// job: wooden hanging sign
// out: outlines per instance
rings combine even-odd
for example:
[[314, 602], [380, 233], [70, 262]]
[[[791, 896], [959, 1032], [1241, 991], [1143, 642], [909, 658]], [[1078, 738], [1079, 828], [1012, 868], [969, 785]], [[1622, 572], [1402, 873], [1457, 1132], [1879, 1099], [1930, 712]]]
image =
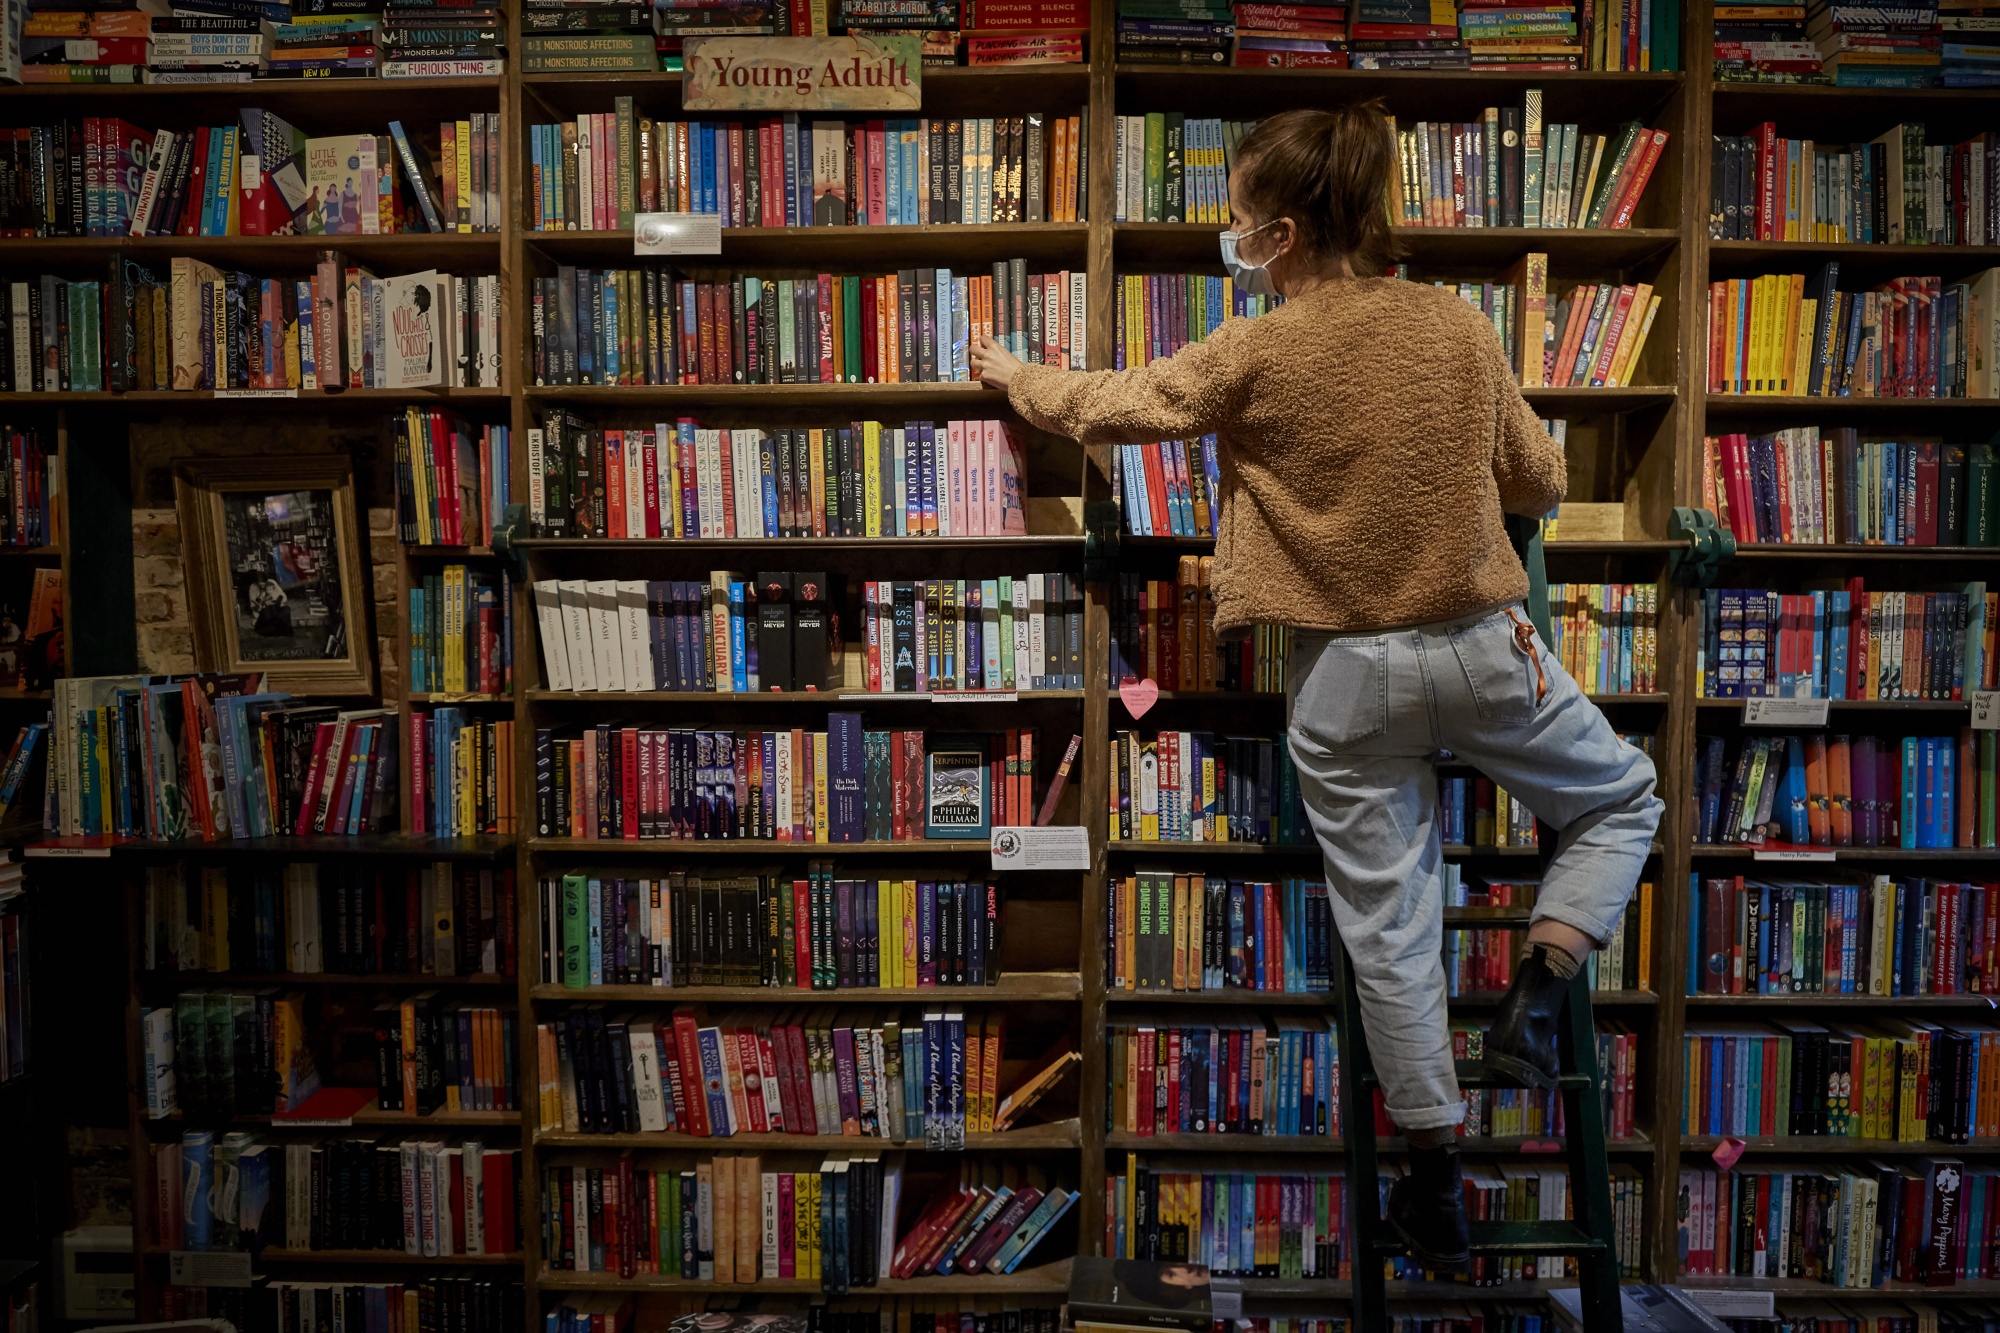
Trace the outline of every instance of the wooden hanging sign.
[[730, 36], [688, 38], [684, 47], [683, 106], [686, 111], [767, 111], [850, 110], [918, 111], [921, 107], [920, 38], [913, 35], [854, 34], [818, 37]]

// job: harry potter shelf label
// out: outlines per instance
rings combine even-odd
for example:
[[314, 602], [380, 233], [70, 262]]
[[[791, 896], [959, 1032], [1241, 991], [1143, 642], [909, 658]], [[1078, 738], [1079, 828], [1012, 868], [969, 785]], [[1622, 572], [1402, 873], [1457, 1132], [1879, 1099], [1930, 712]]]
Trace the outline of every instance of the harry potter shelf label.
[[689, 37], [684, 44], [683, 109], [689, 112], [730, 111], [870, 110], [916, 112], [921, 108], [920, 38], [913, 35], [852, 34], [844, 36], [808, 37], [741, 36]]

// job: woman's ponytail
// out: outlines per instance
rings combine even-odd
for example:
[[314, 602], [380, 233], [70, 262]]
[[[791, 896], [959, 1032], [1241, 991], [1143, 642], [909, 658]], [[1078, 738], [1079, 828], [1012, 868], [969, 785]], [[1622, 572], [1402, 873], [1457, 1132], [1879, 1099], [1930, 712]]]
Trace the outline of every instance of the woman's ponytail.
[[1260, 220], [1282, 216], [1292, 218], [1308, 251], [1321, 259], [1346, 256], [1358, 275], [1380, 275], [1398, 257], [1387, 205], [1396, 167], [1395, 126], [1379, 100], [1327, 110], [1303, 109], [1285, 111], [1258, 124], [1238, 147], [1233, 187]]

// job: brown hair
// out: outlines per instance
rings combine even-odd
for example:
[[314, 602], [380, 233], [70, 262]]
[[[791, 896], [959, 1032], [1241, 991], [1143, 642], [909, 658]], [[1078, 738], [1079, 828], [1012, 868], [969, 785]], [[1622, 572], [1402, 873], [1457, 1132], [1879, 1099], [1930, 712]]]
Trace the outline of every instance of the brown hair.
[[1396, 164], [1396, 146], [1386, 109], [1378, 100], [1329, 110], [1295, 108], [1262, 121], [1238, 146], [1235, 165], [1237, 195], [1262, 221], [1285, 216], [1293, 221], [1309, 254], [1325, 259], [1346, 255], [1358, 274], [1380, 275], [1398, 255], [1388, 216], [1388, 194]]

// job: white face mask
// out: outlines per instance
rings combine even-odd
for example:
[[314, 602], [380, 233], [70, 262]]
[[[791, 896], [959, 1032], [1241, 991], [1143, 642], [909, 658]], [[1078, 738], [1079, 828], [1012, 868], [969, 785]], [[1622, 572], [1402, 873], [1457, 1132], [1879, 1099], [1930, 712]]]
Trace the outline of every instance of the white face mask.
[[1219, 237], [1222, 263], [1236, 288], [1249, 296], [1274, 297], [1277, 293], [1266, 264], [1248, 264], [1238, 256], [1238, 247], [1242, 241], [1275, 224], [1279, 219], [1274, 219], [1244, 233], [1225, 231]]

